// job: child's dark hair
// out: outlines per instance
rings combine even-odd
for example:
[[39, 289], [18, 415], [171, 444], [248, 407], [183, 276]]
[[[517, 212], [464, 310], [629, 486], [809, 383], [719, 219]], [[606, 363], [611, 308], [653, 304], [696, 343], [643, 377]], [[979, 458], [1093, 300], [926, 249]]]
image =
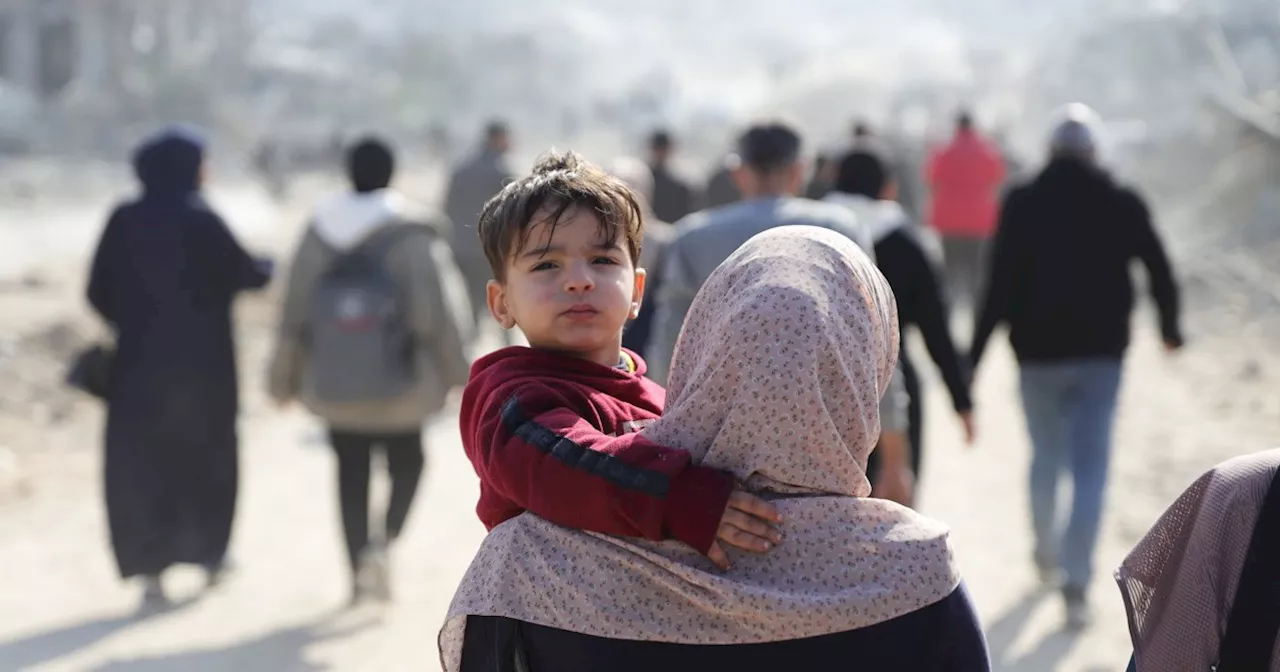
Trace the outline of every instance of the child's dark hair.
[[487, 202], [479, 218], [478, 231], [482, 246], [496, 279], [504, 280], [507, 260], [526, 245], [535, 217], [544, 212], [550, 222], [546, 245], [563, 216], [574, 208], [583, 208], [597, 215], [606, 244], [613, 245], [621, 239], [634, 265], [639, 259], [643, 237], [641, 209], [634, 193], [622, 182], [573, 152], [558, 152], [553, 150], [538, 160], [531, 174], [506, 186], [500, 193]]

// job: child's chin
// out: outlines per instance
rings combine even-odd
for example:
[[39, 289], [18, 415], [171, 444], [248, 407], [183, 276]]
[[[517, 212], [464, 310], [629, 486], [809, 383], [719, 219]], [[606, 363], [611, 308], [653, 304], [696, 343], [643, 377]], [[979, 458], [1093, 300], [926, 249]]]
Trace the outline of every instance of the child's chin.
[[578, 354], [590, 354], [598, 352], [604, 348], [619, 344], [617, 338], [581, 335], [576, 337], [572, 336], [559, 339], [559, 349]]

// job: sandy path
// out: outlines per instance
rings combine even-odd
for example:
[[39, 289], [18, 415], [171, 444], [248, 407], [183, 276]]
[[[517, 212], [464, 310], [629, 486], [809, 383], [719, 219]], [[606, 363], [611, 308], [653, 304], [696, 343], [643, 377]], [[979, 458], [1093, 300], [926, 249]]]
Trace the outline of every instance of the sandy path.
[[[79, 278], [70, 272], [40, 289], [0, 288], [9, 347], [18, 351], [2, 371], [21, 380], [0, 395], [0, 670], [101, 671], [236, 670], [240, 672], [309, 670], [376, 671], [436, 669], [435, 635], [455, 584], [484, 532], [473, 516], [476, 483], [459, 445], [454, 417], [443, 417], [429, 429], [429, 473], [394, 564], [397, 600], [390, 608], [344, 612], [346, 577], [336, 508], [332, 459], [313, 421], [297, 410], [280, 413], [266, 405], [260, 391], [273, 295], [247, 300], [240, 310], [246, 396], [242, 430], [242, 495], [232, 552], [241, 570], [222, 588], [166, 614], [135, 619], [136, 587], [118, 582], [108, 553], [99, 484], [98, 408], [57, 390], [49, 325], [76, 332], [87, 323], [78, 296]], [[1034, 592], [1024, 484], [1028, 454], [1010, 355], [1001, 342], [986, 361], [978, 387], [982, 439], [974, 450], [964, 450], [939, 385], [932, 385], [923, 510], [952, 524], [963, 568], [988, 630], [998, 670], [1120, 670], [1128, 654], [1127, 631], [1110, 571], [1162, 509], [1197, 473], [1223, 458], [1273, 445], [1280, 429], [1280, 358], [1251, 355], [1245, 335], [1203, 339], [1175, 361], [1157, 351], [1150, 329], [1139, 328], [1128, 366], [1094, 599], [1097, 623], [1079, 636], [1057, 632], [1062, 605]], [[283, 250], [293, 236], [292, 217], [247, 208], [243, 219], [274, 217], [278, 225], [247, 226], [245, 235], [256, 247]], [[171, 583], [181, 596], [195, 596], [199, 575], [177, 572]], [[44, 351], [20, 337], [36, 333]]]

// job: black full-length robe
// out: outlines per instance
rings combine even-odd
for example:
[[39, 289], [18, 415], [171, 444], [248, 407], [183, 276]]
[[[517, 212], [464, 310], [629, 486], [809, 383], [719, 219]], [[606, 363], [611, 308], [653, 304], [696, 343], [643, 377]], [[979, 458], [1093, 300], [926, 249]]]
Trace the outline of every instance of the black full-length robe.
[[143, 185], [143, 196], [119, 206], [110, 217], [95, 254], [88, 293], [91, 304], [116, 331], [117, 349], [109, 386], [105, 446], [105, 491], [112, 545], [122, 577], [153, 575], [176, 563], [220, 564], [228, 545], [237, 491], [237, 383], [231, 315], [232, 301], [239, 291], [266, 285], [269, 269], [245, 253], [221, 218], [207, 206], [197, 191], [204, 149], [196, 139], [171, 132], [146, 143], [135, 155], [135, 168]]

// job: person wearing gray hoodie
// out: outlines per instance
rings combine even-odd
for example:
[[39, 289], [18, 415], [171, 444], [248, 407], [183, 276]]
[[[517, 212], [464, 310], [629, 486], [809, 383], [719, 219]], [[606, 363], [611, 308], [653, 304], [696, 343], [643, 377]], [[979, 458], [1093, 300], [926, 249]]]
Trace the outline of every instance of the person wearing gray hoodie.
[[[325, 422], [336, 455], [342, 520], [353, 580], [353, 600], [390, 597], [387, 547], [402, 531], [425, 463], [421, 429], [427, 420], [446, 406], [451, 390], [464, 384], [470, 371], [464, 345], [470, 338], [471, 319], [465, 286], [446, 238], [448, 224], [442, 216], [417, 217], [398, 194], [388, 188], [394, 171], [394, 156], [384, 142], [365, 138], [351, 149], [346, 160], [353, 190], [333, 197], [318, 207], [294, 255], [275, 350], [269, 369], [269, 393], [281, 406], [297, 398]], [[327, 358], [317, 353], [324, 326], [317, 310], [324, 302], [325, 283], [336, 266], [357, 254], [368, 254], [391, 286], [404, 331], [403, 364], [390, 367], [410, 374], [394, 393], [365, 397], [349, 389], [343, 395], [333, 395], [333, 376], [325, 367], [350, 368], [356, 355]], [[372, 451], [379, 446], [384, 452], [393, 485], [382, 540], [371, 542], [369, 527], [369, 488]]]

